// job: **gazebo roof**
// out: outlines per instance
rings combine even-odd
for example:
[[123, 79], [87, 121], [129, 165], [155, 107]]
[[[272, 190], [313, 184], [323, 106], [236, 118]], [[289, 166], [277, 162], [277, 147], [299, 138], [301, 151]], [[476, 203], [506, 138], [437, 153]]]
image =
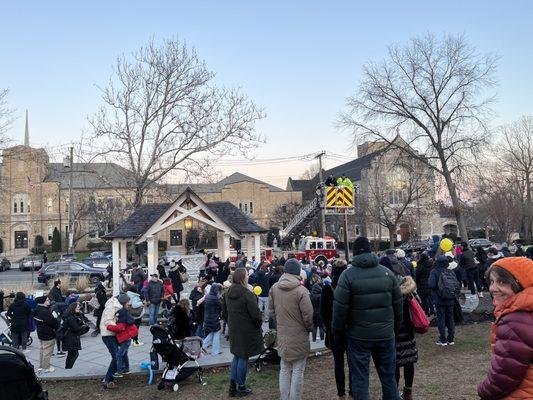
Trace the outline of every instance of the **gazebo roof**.
[[[172, 207], [176, 206], [176, 202], [172, 203], [147, 204], [140, 207], [131, 214], [118, 228], [104, 236], [103, 239], [119, 239], [130, 238], [135, 239], [140, 238], [152, 228], [154, 224], [164, 216]], [[177, 199], [183, 198], [184, 194], [187, 198], [194, 197], [201, 207], [206, 207], [208, 211], [213, 213], [225, 224], [235, 232], [241, 235], [251, 233], [266, 233], [268, 230], [260, 226], [252, 219], [238, 208], [229, 202], [223, 202], [225, 201], [205, 203], [198, 198], [189, 187]]]

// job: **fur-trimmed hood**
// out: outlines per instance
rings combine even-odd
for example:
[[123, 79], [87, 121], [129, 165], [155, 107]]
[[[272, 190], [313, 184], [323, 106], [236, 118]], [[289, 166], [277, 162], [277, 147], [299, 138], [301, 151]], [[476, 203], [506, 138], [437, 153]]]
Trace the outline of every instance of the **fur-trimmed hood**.
[[414, 293], [416, 290], [416, 284], [412, 277], [410, 276], [407, 276], [403, 277], [400, 283], [400, 290], [403, 296], [408, 295]]

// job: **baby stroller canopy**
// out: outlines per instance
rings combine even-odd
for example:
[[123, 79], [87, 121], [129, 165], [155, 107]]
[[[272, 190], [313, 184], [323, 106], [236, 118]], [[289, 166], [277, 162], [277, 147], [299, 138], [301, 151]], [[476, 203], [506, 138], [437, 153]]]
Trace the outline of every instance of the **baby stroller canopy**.
[[2, 399], [17, 400], [48, 400], [47, 392], [43, 390], [41, 385], [35, 374], [32, 364], [28, 362], [23, 353], [13, 348], [5, 346], [0, 346], [0, 391]]

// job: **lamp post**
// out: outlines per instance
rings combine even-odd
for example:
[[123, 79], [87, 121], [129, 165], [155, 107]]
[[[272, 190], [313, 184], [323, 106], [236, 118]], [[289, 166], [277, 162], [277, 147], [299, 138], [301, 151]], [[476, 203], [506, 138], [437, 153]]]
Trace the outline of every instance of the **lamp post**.
[[67, 236], [68, 244], [68, 253], [72, 253], [73, 242], [72, 221], [72, 190], [73, 182], [72, 184], [73, 176], [73, 147], [70, 147], [70, 157], [67, 158], [67, 160], [64, 160], [64, 167], [69, 169], [69, 185], [68, 208], [68, 238]]

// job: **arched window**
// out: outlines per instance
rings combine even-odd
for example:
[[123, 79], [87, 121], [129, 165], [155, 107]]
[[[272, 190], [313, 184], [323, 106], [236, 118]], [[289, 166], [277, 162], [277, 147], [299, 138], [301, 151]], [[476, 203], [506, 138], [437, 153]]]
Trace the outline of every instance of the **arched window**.
[[389, 173], [387, 177], [387, 184], [388, 200], [389, 204], [393, 205], [398, 204], [403, 204], [407, 201], [408, 197], [408, 192], [409, 175], [408, 171], [404, 168], [400, 167], [394, 167]]
[[16, 214], [22, 214], [29, 213], [31, 212], [30, 199], [29, 195], [25, 193], [21, 193], [19, 194], [15, 194], [13, 197], [13, 213]]

